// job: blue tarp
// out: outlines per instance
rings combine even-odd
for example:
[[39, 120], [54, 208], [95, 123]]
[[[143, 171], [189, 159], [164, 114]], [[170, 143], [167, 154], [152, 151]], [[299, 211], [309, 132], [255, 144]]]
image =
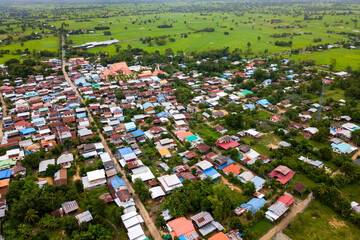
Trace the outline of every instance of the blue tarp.
[[0, 171], [0, 179], [3, 179], [10, 178], [12, 171], [12, 169], [10, 169], [6, 170]]

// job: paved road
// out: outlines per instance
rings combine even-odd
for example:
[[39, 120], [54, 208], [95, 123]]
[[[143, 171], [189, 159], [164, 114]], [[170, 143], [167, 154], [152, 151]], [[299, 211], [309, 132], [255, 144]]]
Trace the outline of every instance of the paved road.
[[[105, 149], [109, 154], [112, 160], [117, 171], [123, 174], [122, 180], [123, 179], [130, 193], [132, 193], [136, 205], [141, 215], [144, 220], [147, 227], [150, 233], [155, 240], [160, 240], [162, 239], [161, 235], [150, 216], [148, 212], [145, 208], [140, 199], [138, 195], [136, 195], [134, 190], [131, 184], [125, 176], [124, 172], [121, 168], [118, 162], [112, 153], [102, 133], [98, 129], [97, 131], [101, 139]], [[62, 70], [66, 80], [70, 85], [77, 95], [82, 103], [84, 103], [84, 100], [74, 84], [70, 79], [65, 69], [65, 62], [66, 64], [65, 55], [65, 50], [63, 47], [62, 52]], [[88, 107], [86, 109], [90, 122], [94, 122], [92, 115]], [[64, 46], [64, 39], [62, 36], [62, 46]]]
[[3, 120], [7, 115], [7, 111], [6, 104], [3, 98], [2, 93], [0, 93], [0, 99], [2, 104], [2, 108], [3, 116], [1, 120], [0, 121], [0, 143], [1, 143], [3, 136]]
[[264, 235], [258, 240], [269, 240], [279, 232], [281, 231], [288, 226], [289, 223], [296, 217], [298, 213], [302, 213], [307, 207], [309, 203], [313, 200], [313, 196], [311, 192], [306, 199], [302, 201], [299, 201], [299, 203], [291, 208], [291, 210], [289, 213]]

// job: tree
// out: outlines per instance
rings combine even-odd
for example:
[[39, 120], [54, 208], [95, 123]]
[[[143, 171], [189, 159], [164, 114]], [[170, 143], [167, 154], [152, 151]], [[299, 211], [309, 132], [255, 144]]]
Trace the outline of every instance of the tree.
[[151, 195], [149, 190], [145, 185], [143, 181], [139, 178], [136, 178], [134, 182], [133, 187], [137, 195], [138, 193], [141, 200], [141, 201], [145, 202], [150, 199]]
[[27, 155], [26, 155], [23, 160], [22, 162], [23, 166], [29, 169], [34, 169], [38, 168], [39, 164], [41, 160], [38, 153], [31, 153]]
[[158, 227], [162, 227], [165, 226], [166, 222], [163, 216], [161, 215], [159, 215], [156, 219], [155, 225]]
[[31, 228], [29, 224], [22, 223], [22, 225], [21, 223], [18, 227], [18, 230], [20, 233], [24, 238], [28, 238], [31, 234]]
[[324, 147], [323, 147], [319, 149], [318, 154], [321, 159], [325, 161], [330, 161], [332, 158], [332, 149], [328, 146]]
[[26, 212], [25, 219], [23, 219], [29, 223], [33, 223], [39, 219], [38, 213], [39, 212], [34, 209], [30, 209]]
[[246, 182], [243, 186], [243, 194], [249, 196], [250, 196], [256, 191], [255, 186], [255, 184], [251, 181]]
[[257, 38], [259, 42], [261, 39], [261, 37], [259, 36]]
[[50, 177], [53, 177], [55, 173], [61, 169], [61, 166], [59, 165], [53, 164], [49, 164], [47, 167], [46, 171], [46, 175]]
[[247, 44], [248, 49], [251, 45], [251, 43], [249, 41]]
[[351, 136], [352, 140], [356, 143], [355, 144], [359, 146], [360, 144], [360, 129], [358, 129], [351, 132]]
[[239, 129], [241, 129], [243, 126], [243, 120], [242, 115], [236, 113], [234, 114], [229, 114], [225, 116], [225, 122], [228, 127], [236, 130]]
[[232, 217], [230, 220], [230, 227], [233, 229], [237, 229], [240, 231], [238, 232], [243, 232], [243, 231], [245, 228], [244, 224], [241, 222], [240, 218], [236, 217]]

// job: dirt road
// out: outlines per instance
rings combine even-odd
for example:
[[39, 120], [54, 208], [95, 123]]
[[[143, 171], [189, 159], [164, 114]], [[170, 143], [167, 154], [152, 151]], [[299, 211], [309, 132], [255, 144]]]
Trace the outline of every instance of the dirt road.
[[269, 240], [279, 232], [286, 228], [291, 221], [296, 217], [298, 213], [302, 213], [307, 207], [309, 203], [313, 200], [313, 196], [311, 192], [306, 199], [297, 203], [297, 205], [293, 206], [287, 216], [286, 216], [281, 220], [278, 223], [259, 239], [260, 240]]
[[[150, 233], [155, 240], [160, 240], [162, 239], [161, 235], [144, 206], [139, 198], [139, 196], [135, 194], [135, 192], [131, 184], [125, 176], [124, 172], [121, 168], [118, 162], [112, 153], [102, 133], [98, 129], [97, 131], [102, 141], [103, 146], [110, 156], [112, 160], [117, 171], [123, 174], [122, 180], [123, 179], [129, 191], [133, 196], [136, 205], [139, 209], [139, 211]], [[76, 93], [82, 103], [84, 103], [84, 100], [74, 84], [70, 79], [67, 74], [65, 70], [65, 51], [66, 50], [62, 49], [62, 70], [66, 80], [70, 85], [71, 87]], [[88, 107], [86, 107], [87, 114], [90, 122], [94, 122], [92, 115]], [[64, 39], [62, 36], [62, 44], [64, 47]]]
[[3, 98], [2, 93], [0, 93], [0, 99], [2, 104], [2, 108], [3, 116], [1, 120], [0, 121], [0, 143], [3, 137], [3, 119], [7, 116], [7, 112], [5, 111], [7, 111], [6, 104]]

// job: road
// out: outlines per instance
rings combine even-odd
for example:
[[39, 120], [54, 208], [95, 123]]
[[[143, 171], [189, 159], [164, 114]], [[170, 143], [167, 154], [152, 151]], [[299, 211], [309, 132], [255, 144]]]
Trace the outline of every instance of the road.
[[265, 234], [260, 238], [258, 239], [261, 240], [269, 240], [279, 232], [286, 228], [291, 221], [296, 217], [298, 213], [302, 213], [313, 199], [313, 195], [311, 192], [306, 199], [301, 201], [296, 205], [291, 208], [291, 211], [272, 228]]
[[3, 98], [2, 93], [0, 93], [0, 99], [2, 104], [2, 108], [3, 116], [0, 122], [0, 143], [1, 143], [3, 136], [3, 120], [7, 115], [7, 111], [6, 104]]
[[[155, 240], [160, 240], [162, 239], [161, 235], [150, 216], [148, 212], [142, 203], [139, 197], [135, 192], [131, 184], [125, 176], [126, 176], [124, 172], [121, 168], [118, 162], [112, 153], [102, 133], [97, 128], [97, 131], [102, 141], [105, 150], [107, 151], [111, 158], [117, 171], [123, 174], [122, 180], [123, 179], [129, 191], [133, 196], [136, 206], [139, 210], [140, 214], [144, 220], [145, 223], [150, 233]], [[82, 103], [84, 103], [84, 100], [74, 84], [70, 79], [65, 69], [66, 60], [65, 59], [65, 49], [63, 48], [64, 44], [64, 38], [62, 35], [62, 70], [66, 80], [70, 85], [77, 95]], [[87, 114], [90, 122], [94, 122], [93, 117], [88, 107], [86, 107]]]

